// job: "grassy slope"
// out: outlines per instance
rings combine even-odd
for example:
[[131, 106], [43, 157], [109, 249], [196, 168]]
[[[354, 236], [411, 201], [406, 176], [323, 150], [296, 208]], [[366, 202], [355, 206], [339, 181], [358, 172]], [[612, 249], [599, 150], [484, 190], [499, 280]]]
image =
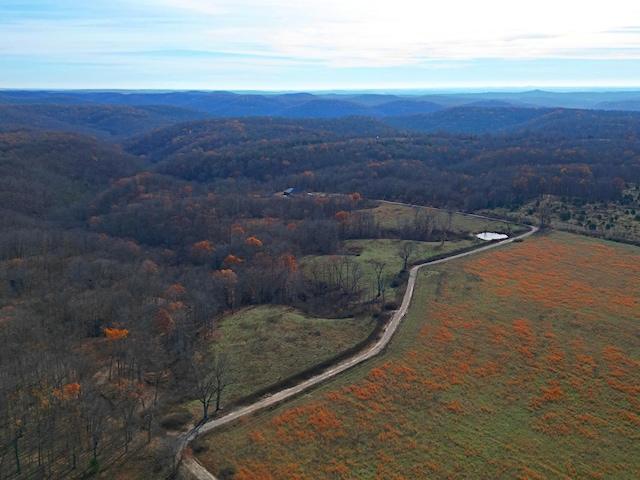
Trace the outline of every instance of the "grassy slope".
[[[382, 274], [387, 291], [386, 298], [390, 300], [394, 299], [396, 289], [391, 286], [393, 281], [403, 268], [403, 260], [396, 254], [402, 241], [389, 239], [379, 240], [348, 240], [343, 243], [343, 247], [347, 250], [360, 252], [358, 256], [354, 257], [362, 269], [364, 274], [363, 279], [364, 285], [369, 285], [373, 293], [377, 285], [376, 276], [370, 262], [372, 261], [381, 262], [385, 264]], [[481, 241], [475, 242], [471, 240], [462, 240], [460, 241], [447, 242], [441, 246], [439, 242], [409, 242], [415, 244], [415, 253], [409, 258], [409, 263], [418, 263], [432, 257], [468, 247]], [[402, 285], [402, 293], [404, 290], [404, 285]]]
[[[216, 349], [228, 352], [233, 370], [232, 376], [235, 380], [225, 395], [227, 403], [319, 363], [351, 347], [366, 337], [374, 327], [373, 318], [341, 319], [322, 319], [305, 317], [300, 313], [285, 307], [262, 306], [250, 309], [227, 318], [222, 324], [219, 332], [221, 336], [216, 342]], [[377, 260], [386, 263], [384, 274], [388, 290], [387, 298], [393, 300], [395, 289], [388, 286], [402, 269], [402, 260], [396, 254], [400, 241], [388, 239], [376, 240], [350, 240], [343, 243], [343, 249], [358, 251], [360, 255], [352, 257], [358, 262], [364, 274], [362, 282], [374, 289], [375, 275], [368, 261]], [[439, 242], [414, 242], [416, 249], [410, 260], [414, 262], [470, 246], [481, 241], [460, 240], [447, 242], [441, 246]], [[457, 232], [478, 231], [487, 226], [495, 230], [505, 227], [501, 223], [454, 215], [453, 230]], [[384, 215], [389, 212], [395, 218], [404, 214], [411, 214], [411, 207], [384, 204], [376, 210], [376, 215]]]
[[640, 472], [638, 429], [640, 422], [640, 352], [638, 348], [640, 296], [640, 249], [562, 234], [552, 234], [422, 273], [412, 309], [387, 354], [273, 412], [265, 412], [208, 438], [214, 446], [200, 458], [213, 471], [230, 464], [239, 471], [235, 478], [303, 478], [421, 478], [429, 477], [542, 478], [636, 478]]
[[[350, 348], [367, 337], [376, 324], [373, 318], [322, 319], [305, 317], [300, 313], [285, 307], [262, 306], [250, 309], [227, 318], [221, 326], [215, 349], [228, 353], [234, 382], [224, 394], [224, 405], [320, 363]], [[396, 253], [400, 244], [400, 240], [382, 239], [378, 240], [350, 240], [342, 243], [343, 249], [360, 252], [354, 258], [364, 273], [362, 284], [375, 293], [376, 278], [369, 261], [376, 260], [386, 263], [384, 273], [387, 301], [395, 298], [395, 289], [389, 286], [402, 268], [402, 260]], [[443, 246], [438, 242], [412, 242], [417, 247], [409, 262], [422, 261], [431, 257], [444, 254], [482, 242], [478, 240], [447, 241]], [[454, 215], [453, 230], [458, 233], [482, 229], [479, 225], [498, 229], [505, 224]], [[383, 204], [374, 211], [384, 222], [386, 214], [396, 218], [400, 215], [412, 215], [412, 208], [397, 205]], [[309, 257], [301, 266], [315, 258], [327, 261], [327, 257]], [[199, 410], [195, 401], [192, 409]]]
[[[259, 306], [241, 311], [224, 319], [218, 331], [214, 350], [227, 353], [233, 382], [224, 392], [222, 399], [223, 408], [241, 397], [252, 393], [324, 361], [353, 346], [368, 336], [375, 326], [375, 320], [370, 318], [327, 319], [306, 317], [295, 309], [279, 306]], [[119, 466], [117, 470], [109, 470], [108, 475], [117, 480], [148, 479], [155, 475], [160, 453], [154, 453], [154, 449], [159, 449], [160, 441], [156, 439], [150, 448], [142, 448], [135, 456], [126, 459], [126, 463]], [[195, 400], [175, 407], [174, 411], [190, 411], [192, 418], [187, 427], [201, 418], [202, 408], [200, 403]]]
[[[525, 229], [516, 225], [509, 225], [503, 222], [454, 213], [452, 217], [451, 231], [455, 234], [479, 233], [484, 231], [488, 231], [502, 233], [509, 233], [509, 227], [512, 232], [524, 231]], [[377, 207], [369, 210], [380, 221], [382, 228], [396, 229], [401, 218], [411, 219], [413, 214], [413, 207], [382, 202]], [[436, 228], [440, 228], [448, 222], [448, 215], [446, 211], [442, 210], [430, 209], [435, 221]]]
[[225, 319], [219, 330], [220, 336], [216, 344], [216, 350], [227, 353], [234, 382], [225, 393], [224, 400], [228, 403], [242, 396], [268, 386], [276, 382], [320, 363], [355, 345], [366, 337], [374, 327], [375, 323], [372, 318], [327, 319], [306, 317], [301, 313], [291, 308], [275, 306], [262, 306], [249, 309]]
[[[503, 222], [454, 213], [452, 217], [451, 230], [457, 238], [449, 239], [442, 246], [440, 241], [428, 242], [408, 241], [415, 245], [415, 250], [409, 260], [410, 264], [422, 263], [430, 258], [473, 246], [484, 242], [473, 237], [473, 234], [485, 231], [514, 234], [526, 229], [517, 225], [509, 225]], [[386, 300], [394, 300], [396, 291], [391, 285], [402, 269], [403, 263], [397, 252], [399, 247], [402, 242], [397, 239], [377, 239], [375, 240], [352, 240], [344, 241], [341, 245], [343, 250], [357, 254], [354, 258], [364, 274], [362, 284], [372, 292], [376, 292], [376, 277], [370, 261], [382, 262], [385, 264], [382, 276], [385, 282]], [[375, 215], [383, 230], [397, 230], [400, 219], [405, 218], [410, 219], [413, 215], [413, 207], [382, 202], [377, 207], [365, 210]], [[430, 209], [435, 221], [436, 226], [448, 223], [448, 215], [445, 211]], [[308, 265], [311, 261], [325, 257], [312, 257], [305, 258], [301, 265]], [[403, 287], [400, 293], [405, 292]]]
[[[306, 317], [294, 310], [281, 307], [263, 306], [246, 310], [241, 313], [227, 317], [219, 330], [220, 337], [215, 340], [215, 349], [229, 353], [233, 382], [223, 395], [223, 406], [331, 358], [364, 340], [374, 327], [376, 321], [371, 317], [364, 317], [341, 319], [321, 319]], [[385, 297], [388, 302], [395, 299], [397, 289], [390, 286], [402, 268], [402, 260], [396, 254], [401, 241], [396, 239], [350, 240], [342, 243], [343, 250], [358, 253], [352, 257], [359, 265], [364, 275], [361, 282], [366, 296], [375, 295], [376, 278], [369, 261], [376, 260], [384, 262]], [[410, 242], [416, 246], [409, 263], [418, 263], [434, 256], [445, 254], [484, 242], [470, 237], [468, 240], [449, 240], [443, 245], [438, 242]], [[396, 218], [413, 215], [412, 207], [382, 203], [379, 207], [371, 210], [383, 224], [383, 228], [392, 229], [397, 227]], [[455, 214], [453, 218], [452, 230], [458, 234], [481, 230], [485, 227], [501, 231], [505, 224], [488, 220], [482, 220]], [[301, 269], [314, 260], [331, 261], [327, 256], [310, 256], [301, 262]], [[201, 406], [194, 400], [186, 406], [198, 418]], [[445, 217], [446, 213], [433, 210], [434, 215]], [[404, 280], [400, 280], [400, 296], [404, 290]]]

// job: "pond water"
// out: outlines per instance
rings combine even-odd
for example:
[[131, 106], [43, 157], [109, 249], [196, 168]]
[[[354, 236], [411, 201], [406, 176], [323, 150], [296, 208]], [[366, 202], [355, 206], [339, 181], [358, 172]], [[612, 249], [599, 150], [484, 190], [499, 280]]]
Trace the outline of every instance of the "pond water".
[[500, 240], [508, 238], [508, 235], [494, 232], [481, 232], [483, 233], [476, 234], [476, 237], [481, 239], [484, 240]]

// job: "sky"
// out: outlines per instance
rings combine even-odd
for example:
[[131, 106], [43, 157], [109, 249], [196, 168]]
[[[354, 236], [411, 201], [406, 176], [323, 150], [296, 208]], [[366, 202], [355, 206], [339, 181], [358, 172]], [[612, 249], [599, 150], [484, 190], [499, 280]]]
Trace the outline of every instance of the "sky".
[[337, 90], [448, 89], [552, 87], [640, 87], [640, 2], [636, 0], [445, 0], [0, 0], [0, 88], [23, 89], [113, 89], [315, 91]]

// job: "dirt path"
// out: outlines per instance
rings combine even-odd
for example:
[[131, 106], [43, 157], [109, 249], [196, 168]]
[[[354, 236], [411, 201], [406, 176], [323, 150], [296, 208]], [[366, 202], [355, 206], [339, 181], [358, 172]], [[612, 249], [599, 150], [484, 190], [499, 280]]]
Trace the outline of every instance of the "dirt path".
[[293, 397], [308, 389], [321, 383], [363, 362], [380, 353], [389, 343], [407, 312], [411, 302], [419, 270], [424, 267], [440, 264], [495, 248], [529, 236], [540, 230], [532, 225], [530, 231], [513, 238], [491, 243], [483, 247], [470, 251], [458, 254], [442, 259], [428, 262], [414, 266], [411, 270], [405, 294], [400, 308], [396, 311], [377, 342], [369, 348], [317, 375], [294, 386], [265, 397], [250, 405], [239, 409], [201, 425], [181, 437], [177, 457], [186, 478], [192, 478], [200, 480], [217, 480], [214, 476], [193, 458], [187, 458], [181, 459], [182, 450], [199, 434], [203, 434], [221, 426]]

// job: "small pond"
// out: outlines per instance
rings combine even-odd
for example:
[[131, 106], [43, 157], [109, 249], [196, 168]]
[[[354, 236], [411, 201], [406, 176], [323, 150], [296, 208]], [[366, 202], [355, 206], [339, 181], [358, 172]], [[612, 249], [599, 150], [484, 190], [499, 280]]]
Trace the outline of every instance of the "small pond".
[[483, 240], [500, 240], [507, 239], [509, 235], [493, 232], [484, 232], [477, 234], [475, 236]]

